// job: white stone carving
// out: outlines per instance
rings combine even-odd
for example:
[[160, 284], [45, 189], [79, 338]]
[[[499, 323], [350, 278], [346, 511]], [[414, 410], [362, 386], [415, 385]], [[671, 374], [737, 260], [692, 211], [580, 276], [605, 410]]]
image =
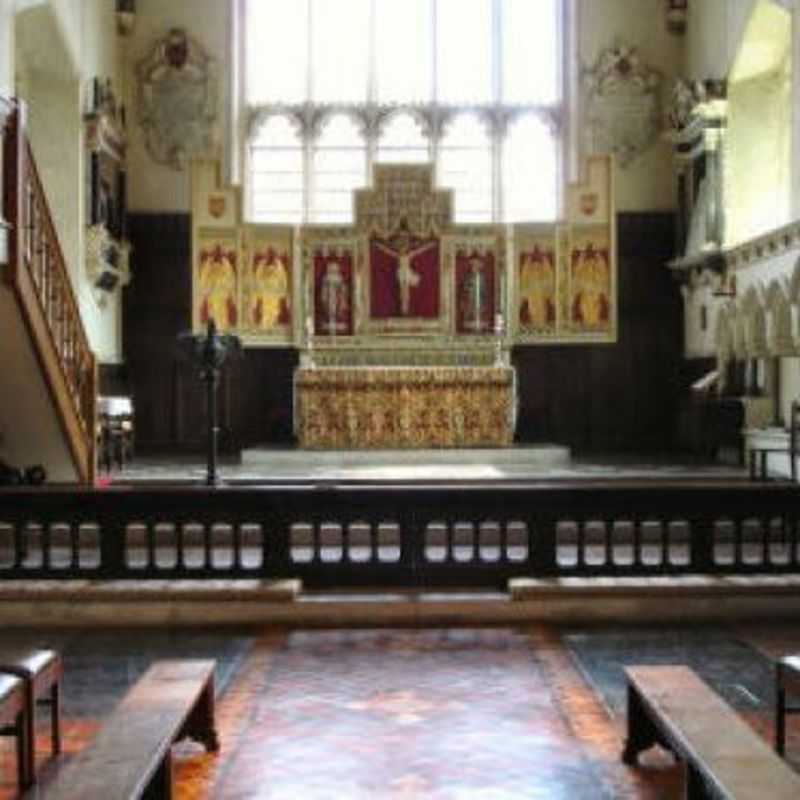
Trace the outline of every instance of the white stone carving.
[[95, 290], [95, 297], [99, 306], [104, 308], [110, 295], [129, 284], [131, 277], [129, 263], [130, 245], [126, 242], [120, 243], [113, 239], [105, 226], [98, 224], [87, 228], [85, 241], [87, 277]]
[[593, 152], [613, 152], [623, 168], [653, 144], [658, 137], [661, 121], [659, 92], [661, 83], [660, 73], [646, 65], [640, 58], [636, 48], [621, 44], [617, 44], [601, 52], [593, 67], [584, 70], [588, 129], [591, 140], [590, 147]]
[[216, 68], [213, 60], [194, 39], [190, 38], [182, 29], [172, 29], [166, 36], [155, 43], [149, 55], [139, 62], [136, 69], [138, 82], [138, 119], [144, 131], [148, 152], [158, 162], [182, 171], [190, 158], [211, 155], [216, 145], [218, 112]]

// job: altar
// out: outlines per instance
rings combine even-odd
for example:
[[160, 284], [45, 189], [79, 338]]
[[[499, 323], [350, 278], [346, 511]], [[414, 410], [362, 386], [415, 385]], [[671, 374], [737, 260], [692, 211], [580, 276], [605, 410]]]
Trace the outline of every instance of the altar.
[[513, 439], [515, 386], [513, 368], [501, 367], [349, 367], [299, 368], [295, 375], [295, 420], [298, 442], [301, 447], [323, 449], [410, 448], [491, 447], [511, 446]]
[[198, 165], [193, 175], [193, 325], [199, 329], [212, 317], [220, 330], [237, 333], [245, 347], [292, 348], [299, 354], [293, 389], [293, 426], [300, 448], [349, 449], [508, 448], [514, 440], [516, 390], [510, 352], [517, 346], [565, 343], [613, 343], [616, 339], [616, 269], [614, 240], [613, 165], [608, 156], [592, 156], [586, 165], [585, 180], [566, 189], [566, 219], [543, 223], [459, 223], [454, 219], [453, 192], [435, 185], [433, 164], [374, 164], [370, 184], [354, 192], [352, 222], [338, 224], [254, 225], [241, 219], [242, 202], [235, 190], [222, 188], [212, 167]]

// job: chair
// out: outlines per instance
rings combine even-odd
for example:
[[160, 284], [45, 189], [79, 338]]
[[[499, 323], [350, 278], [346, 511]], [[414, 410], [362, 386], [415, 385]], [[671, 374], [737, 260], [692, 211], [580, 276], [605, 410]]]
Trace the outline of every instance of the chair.
[[133, 405], [130, 397], [120, 396], [100, 396], [98, 400], [98, 456], [99, 466], [109, 473], [115, 464], [122, 471], [127, 461], [131, 459], [133, 454], [134, 426]]
[[800, 450], [800, 401], [795, 400], [791, 403], [789, 425], [789, 440], [788, 447], [769, 446], [759, 447], [749, 447], [749, 472], [751, 480], [760, 480], [765, 481], [769, 479], [768, 470], [768, 456], [772, 453], [786, 454], [789, 458], [790, 474], [792, 482], [796, 482], [797, 476], [797, 467], [796, 460]]

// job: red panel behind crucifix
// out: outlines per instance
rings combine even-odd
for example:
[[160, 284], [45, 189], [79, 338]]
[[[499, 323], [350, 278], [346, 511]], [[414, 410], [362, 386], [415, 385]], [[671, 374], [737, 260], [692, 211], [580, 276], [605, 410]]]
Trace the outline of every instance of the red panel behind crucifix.
[[420, 239], [401, 232], [387, 240], [372, 237], [370, 244], [370, 315], [372, 319], [411, 318], [436, 319], [440, 312], [440, 290], [439, 259], [440, 247], [438, 239]]

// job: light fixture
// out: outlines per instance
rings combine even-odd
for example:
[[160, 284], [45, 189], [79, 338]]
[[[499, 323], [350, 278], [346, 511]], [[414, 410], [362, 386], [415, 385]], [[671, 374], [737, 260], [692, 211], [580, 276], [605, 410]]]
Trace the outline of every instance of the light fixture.
[[116, 0], [116, 7], [117, 29], [120, 35], [125, 36], [131, 33], [134, 27], [136, 11], [136, 0]]
[[688, 0], [666, 0], [666, 17], [667, 27], [670, 32], [678, 34], [684, 33], [687, 25], [688, 11]]

